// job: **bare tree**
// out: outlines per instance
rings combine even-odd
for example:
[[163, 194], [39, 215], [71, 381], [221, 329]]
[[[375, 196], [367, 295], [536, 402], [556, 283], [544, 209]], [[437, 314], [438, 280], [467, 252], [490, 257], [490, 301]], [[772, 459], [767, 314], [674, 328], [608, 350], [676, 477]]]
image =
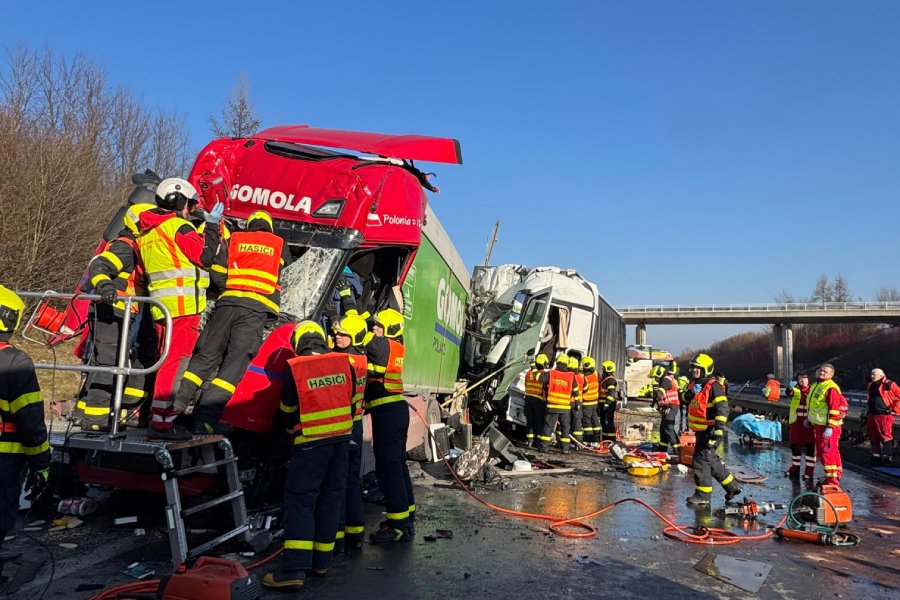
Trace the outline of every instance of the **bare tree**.
[[104, 69], [81, 54], [68, 59], [46, 48], [38, 52], [22, 47], [7, 51], [5, 64], [0, 65], [0, 145], [7, 150], [0, 154], [0, 282], [15, 289], [73, 289], [100, 239], [100, 233], [128, 194], [131, 173], [153, 167], [166, 175], [184, 175], [189, 162], [188, 142], [182, 116], [148, 107], [127, 89], [110, 87]]
[[218, 138], [226, 137], [237, 138], [244, 138], [256, 133], [260, 125], [260, 120], [249, 98], [248, 87], [245, 76], [241, 75], [230, 96], [221, 110], [221, 121], [214, 115], [210, 115], [209, 120], [211, 132]]
[[823, 303], [832, 301], [833, 295], [832, 287], [826, 274], [822, 274], [817, 281], [815, 288], [809, 302], [816, 302]]
[[794, 303], [798, 302], [797, 301], [794, 296], [785, 290], [783, 290], [777, 294], [774, 299], [776, 303], [787, 304]]
[[854, 301], [848, 285], [846, 281], [840, 273], [835, 278], [831, 288], [832, 292], [832, 301], [837, 302], [849, 302]]
[[900, 301], [900, 289], [893, 287], [889, 288], [884, 286], [879, 289], [876, 300], [880, 302], [887, 302]]

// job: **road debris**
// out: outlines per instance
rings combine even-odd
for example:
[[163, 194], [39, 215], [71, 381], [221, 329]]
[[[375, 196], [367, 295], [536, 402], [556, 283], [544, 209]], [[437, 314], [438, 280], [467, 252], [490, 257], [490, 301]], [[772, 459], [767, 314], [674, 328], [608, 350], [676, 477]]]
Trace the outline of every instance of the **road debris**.
[[693, 567], [698, 571], [723, 581], [750, 593], [758, 593], [774, 565], [769, 563], [708, 553]]
[[135, 579], [142, 580], [148, 578], [156, 572], [150, 567], [140, 562], [136, 562], [129, 565], [123, 572], [126, 575]]

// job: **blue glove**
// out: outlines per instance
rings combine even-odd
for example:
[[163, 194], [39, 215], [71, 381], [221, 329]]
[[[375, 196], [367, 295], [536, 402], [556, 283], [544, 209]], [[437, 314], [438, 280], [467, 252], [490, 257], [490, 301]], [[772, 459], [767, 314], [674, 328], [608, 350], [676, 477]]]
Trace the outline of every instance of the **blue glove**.
[[698, 383], [693, 386], [692, 391], [695, 394], [699, 394], [702, 390], [702, 386]]
[[224, 206], [222, 202], [217, 202], [213, 207], [212, 211], [208, 212], [204, 212], [204, 220], [208, 223], [213, 224], [217, 224], [221, 222], [224, 211]]
[[825, 438], [829, 438], [832, 436], [833, 432], [833, 431], [831, 427], [827, 427], [824, 431], [824, 436]]
[[792, 381], [789, 382], [789, 387], [794, 388], [797, 386], [797, 381], [792, 380]]

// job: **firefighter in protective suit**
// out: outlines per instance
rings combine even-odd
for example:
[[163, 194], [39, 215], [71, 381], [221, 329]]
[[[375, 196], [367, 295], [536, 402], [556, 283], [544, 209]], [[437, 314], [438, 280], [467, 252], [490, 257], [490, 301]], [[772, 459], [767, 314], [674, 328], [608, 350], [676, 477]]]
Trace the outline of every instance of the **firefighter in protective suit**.
[[379, 530], [369, 535], [373, 543], [409, 541], [414, 530], [415, 502], [406, 459], [407, 432], [409, 425], [409, 410], [403, 396], [403, 383], [402, 378], [405, 349], [402, 343], [404, 324], [403, 315], [392, 308], [378, 311], [373, 318], [372, 332], [374, 336], [367, 345], [368, 379], [364, 397], [365, 412], [371, 415], [373, 446], [376, 464], [376, 476], [379, 488], [385, 496], [386, 520], [380, 524]]
[[[156, 374], [151, 411], [151, 438], [171, 441], [191, 439], [191, 433], [174, 423], [179, 414], [175, 405], [175, 387], [182, 361], [191, 356], [199, 336], [200, 315], [206, 307], [206, 291], [209, 286], [208, 268], [212, 265], [219, 250], [219, 227], [225, 206], [218, 202], [209, 213], [204, 213], [207, 226], [202, 237], [187, 219], [189, 203], [198, 196], [196, 190], [188, 181], [177, 178], [167, 178], [157, 186], [155, 198], [158, 208], [143, 212], [139, 219], [138, 247], [147, 281], [148, 295], [165, 305], [171, 316], [171, 339], [168, 355]], [[154, 306], [151, 311], [158, 338], [162, 345], [166, 335], [166, 325], [163, 312]]]
[[661, 415], [660, 434], [660, 440], [657, 446], [658, 451], [667, 452], [670, 445], [676, 461], [680, 455], [681, 446], [676, 424], [679, 416], [680, 403], [678, 390], [674, 372], [665, 370], [660, 364], [654, 367], [654, 401]]
[[[584, 377], [580, 370], [580, 362], [578, 358], [574, 357], [570, 357], [568, 363], [568, 369], [574, 374], [573, 395], [573, 400], [571, 406], [571, 415], [570, 417], [571, 435], [573, 439], [582, 444], [584, 436], [583, 421], [584, 411], [582, 403], [582, 394], [584, 386]], [[575, 444], [573, 449], [578, 450], [579, 445]]]
[[294, 443], [285, 489], [284, 549], [278, 570], [265, 574], [262, 583], [265, 587], [284, 590], [302, 589], [308, 571], [323, 576], [331, 565], [346, 483], [349, 445], [353, 426], [352, 403], [355, 375], [346, 356], [329, 350], [324, 332], [319, 324], [304, 320], [295, 327], [292, 343], [298, 356], [289, 360], [285, 374], [280, 414], [292, 424]]
[[616, 441], [616, 431], [615, 416], [617, 401], [617, 382], [615, 376], [616, 366], [613, 361], [607, 360], [601, 364], [603, 371], [599, 386], [599, 398], [598, 411], [600, 416], [602, 431], [602, 436], [604, 441]]
[[[104, 304], [92, 304], [90, 308], [90, 325], [93, 353], [90, 364], [102, 366], [113, 366], [117, 364], [119, 343], [125, 308], [125, 303], [119, 297], [145, 295], [143, 277], [136, 238], [140, 216], [143, 212], [157, 208], [154, 204], [141, 203], [128, 206], [123, 218], [124, 229], [120, 231], [117, 238], [107, 243], [105, 249], [91, 260], [88, 269], [88, 276], [95, 293], [102, 297]], [[109, 427], [111, 400], [114, 392], [115, 376], [110, 373], [88, 373], [85, 384], [85, 397], [77, 402], [77, 413], [82, 421], [82, 428], [105, 432]], [[139, 320], [137, 342], [131, 363], [132, 368], [147, 368], [158, 360], [157, 344], [149, 309], [132, 303], [132, 332], [135, 323]], [[153, 375], [130, 375], [123, 391], [122, 408], [136, 408], [144, 402], [152, 391]]]
[[364, 350], [374, 335], [368, 331], [366, 320], [354, 310], [332, 326], [334, 336], [336, 351], [347, 354], [354, 373], [354, 395], [352, 401], [353, 425], [352, 436], [349, 447], [346, 493], [337, 534], [335, 553], [341, 553], [345, 547], [351, 549], [360, 549], [364, 541], [364, 513], [362, 496], [361, 473], [363, 434], [363, 404], [368, 375], [368, 361]]
[[587, 356], [581, 360], [584, 388], [582, 392], [584, 442], [591, 447], [598, 447], [602, 431], [600, 417], [598, 412], [599, 398], [599, 374], [597, 373], [595, 360], [591, 357]]
[[44, 406], [34, 366], [27, 354], [10, 344], [9, 340], [20, 324], [25, 303], [13, 292], [0, 284], [0, 548], [6, 535], [13, 528], [16, 518], [23, 471], [26, 470], [26, 486], [29, 491], [29, 499], [36, 500], [46, 488], [50, 458], [50, 451], [44, 417]]
[[[277, 316], [280, 308], [280, 276], [283, 269], [291, 263], [290, 250], [282, 238], [273, 232], [273, 220], [267, 212], [260, 210], [249, 215], [246, 230], [232, 233], [227, 246], [221, 248], [215, 259], [215, 265], [227, 266], [223, 291], [217, 300], [211, 317], [199, 339], [176, 397], [176, 409], [182, 413], [194, 399], [201, 387], [206, 386], [193, 413], [195, 418], [194, 433], [229, 433], [217, 427], [221, 414], [241, 378], [261, 345], [266, 321]], [[218, 279], [219, 270], [213, 268], [213, 280]]]
[[559, 439], [561, 452], [565, 455], [569, 452], [572, 410], [571, 409], [575, 392], [575, 374], [568, 369], [569, 358], [565, 353], [557, 358], [555, 367], [542, 374], [542, 379], [547, 389], [547, 397], [543, 428], [541, 433], [538, 437], [539, 443], [538, 450], [542, 452], [548, 452], [551, 437], [559, 421], [561, 431]]
[[696, 443], [693, 459], [695, 486], [695, 493], [687, 499], [687, 504], [691, 506], [709, 505], [713, 490], [712, 481], [714, 477], [725, 490], [726, 504], [743, 491], [715, 452], [723, 442], [729, 411], [727, 398], [721, 384], [713, 377], [714, 371], [713, 358], [702, 353], [695, 356], [690, 363], [692, 378], [692, 386], [686, 392], [686, 397], [689, 402], [688, 415], [689, 428], [696, 433]]
[[534, 444], [535, 436], [540, 436], [543, 420], [544, 406], [546, 402], [546, 387], [541, 378], [544, 371], [549, 365], [549, 358], [544, 354], [538, 354], [535, 358], [533, 366], [526, 371], [524, 380], [525, 390], [524, 405], [525, 403], [526, 441], [529, 448]]

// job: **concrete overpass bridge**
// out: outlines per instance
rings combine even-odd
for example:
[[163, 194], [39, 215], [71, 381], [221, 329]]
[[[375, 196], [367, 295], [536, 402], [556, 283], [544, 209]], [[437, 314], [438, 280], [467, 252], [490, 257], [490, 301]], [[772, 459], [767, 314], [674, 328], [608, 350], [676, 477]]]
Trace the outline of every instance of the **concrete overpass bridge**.
[[651, 305], [622, 307], [617, 309], [624, 317], [626, 324], [636, 325], [636, 344], [646, 344], [646, 325], [657, 324], [768, 324], [773, 326], [774, 374], [783, 381], [793, 375], [793, 324], [834, 323], [882, 323], [894, 326], [900, 325], [900, 301], [883, 302], [845, 302], [693, 305]]

